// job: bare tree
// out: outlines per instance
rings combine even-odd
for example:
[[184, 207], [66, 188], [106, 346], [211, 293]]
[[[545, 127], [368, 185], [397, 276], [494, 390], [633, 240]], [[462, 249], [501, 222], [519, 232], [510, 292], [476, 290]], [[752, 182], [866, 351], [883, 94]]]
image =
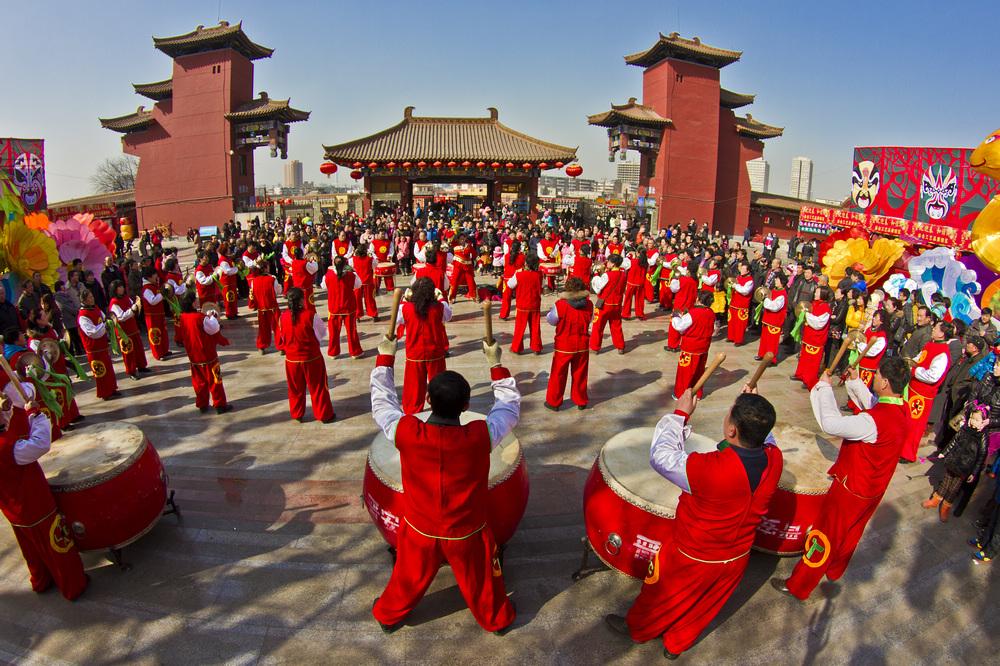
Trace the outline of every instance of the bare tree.
[[91, 178], [92, 183], [96, 192], [101, 193], [134, 189], [138, 163], [137, 159], [128, 155], [122, 155], [117, 157], [109, 158], [101, 163]]

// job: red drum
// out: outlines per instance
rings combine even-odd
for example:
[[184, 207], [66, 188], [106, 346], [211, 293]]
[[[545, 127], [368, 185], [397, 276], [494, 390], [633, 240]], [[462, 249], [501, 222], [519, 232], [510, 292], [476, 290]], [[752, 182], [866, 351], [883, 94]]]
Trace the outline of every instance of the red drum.
[[[489, 480], [489, 495], [490, 503], [488, 523], [498, 544], [503, 544], [510, 540], [524, 514], [529, 494], [529, 483], [526, 465], [519, 441], [512, 432], [491, 453]], [[396, 535], [403, 516], [403, 492], [399, 451], [379, 431], [370, 448], [363, 484], [364, 501], [371, 518], [386, 541], [392, 546], [396, 546]], [[467, 411], [461, 415], [461, 423], [486, 418], [482, 414]], [[429, 410], [416, 415], [425, 420], [430, 414]]]
[[[588, 540], [595, 553], [608, 566], [635, 578], [643, 579], [648, 576], [651, 562], [662, 545], [672, 538], [673, 520], [681, 492], [679, 488], [658, 474], [649, 464], [649, 453], [654, 428], [634, 428], [615, 435], [602, 447], [584, 488], [584, 516]], [[717, 441], [693, 432], [684, 444], [687, 452], [706, 452], [716, 450]]]
[[419, 262], [413, 264], [412, 268], [415, 273], [418, 270], [426, 267], [426, 263]]
[[153, 446], [138, 427], [123, 423], [107, 423], [85, 427], [64, 435], [50, 453], [42, 457], [40, 461], [60, 511], [64, 516], [79, 549], [83, 551], [122, 548], [150, 531], [160, 518], [167, 502], [167, 478], [161, 461]]
[[562, 268], [558, 262], [541, 262], [539, 265], [539, 269], [542, 274], [548, 276], [556, 276], [561, 274]]
[[783, 455], [783, 471], [776, 491], [765, 515], [758, 527], [753, 547], [760, 551], [783, 556], [799, 555], [803, 553], [805, 536], [818, 516], [831, 483], [827, 473], [837, 456], [839, 447], [824, 436], [794, 425], [777, 424], [772, 432]]
[[396, 264], [392, 262], [378, 262], [375, 267], [374, 274], [378, 276], [393, 276], [396, 272]]

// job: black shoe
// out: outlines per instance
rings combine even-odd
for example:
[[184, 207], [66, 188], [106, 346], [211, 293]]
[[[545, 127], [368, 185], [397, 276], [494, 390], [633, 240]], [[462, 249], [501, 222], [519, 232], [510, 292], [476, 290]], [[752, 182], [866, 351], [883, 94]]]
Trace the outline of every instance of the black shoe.
[[203, 414], [207, 413], [209, 411], [209, 407], [207, 406], [203, 407], [200, 407], [198, 408], [200, 413]]
[[540, 351], [534, 351], [533, 354], [537, 356], [540, 355], [541, 355], [542, 352]]
[[81, 422], [85, 420], [85, 415], [81, 414], [72, 420], [72, 423], [77, 423]]
[[150, 368], [146, 367], [144, 368], [138, 368], [138, 372], [141, 374], [151, 373], [152, 371]]
[[[388, 635], [393, 633], [403, 626], [403, 620], [397, 623], [392, 625], [387, 625], [380, 622], [376, 619], [381, 629], [384, 634]], [[373, 609], [378, 600], [377, 596], [373, 601], [372, 607]]]
[[580, 410], [585, 410], [588, 406], [587, 404], [583, 404], [581, 405], [577, 405], [577, 409]]
[[770, 584], [774, 589], [783, 594], [793, 598], [797, 599], [790, 591], [787, 587], [786, 583], [786, 579], [776, 577], [769, 580]]
[[613, 614], [607, 614], [604, 619], [607, 626], [617, 633], [632, 638], [624, 616]]
[[627, 351], [623, 348], [617, 350], [619, 355], [624, 355], [626, 352]]
[[75, 426], [71, 423], [70, 423], [63, 426], [59, 429], [63, 432], [69, 432], [75, 430]]
[[108, 396], [102, 399], [106, 400], [104, 401], [111, 400], [121, 397], [122, 393], [120, 391], [116, 390]]
[[293, 417], [293, 420], [299, 423], [303, 423], [304, 421], [304, 417]]
[[233, 410], [233, 406], [227, 403], [226, 405], [216, 407], [216, 413], [220, 415], [227, 413]]
[[492, 633], [498, 636], [504, 636], [511, 631], [516, 620], [516, 605], [511, 601], [511, 605], [514, 610], [515, 614], [515, 620], [513, 620], [507, 626], [497, 630], [493, 631]]
[[164, 360], [173, 356], [173, 352], [169, 351], [165, 352], [161, 358], [161, 360]]
[[898, 464], [905, 465], [914, 464], [915, 461], [913, 461], [900, 457], [898, 462], [900, 463]]
[[545, 401], [544, 406], [544, 407], [556, 413], [559, 409], [559, 407], [555, 406], [552, 405]]
[[259, 352], [262, 356], [267, 354], [267, 349], [259, 349]]
[[755, 361], [761, 361], [763, 357], [758, 355], [755, 355], [754, 358]]
[[134, 381], [138, 381], [140, 379], [139, 378], [137, 374], [130, 374], [132, 375], [128, 375], [130, 379]]
[[333, 422], [336, 420], [336, 416], [334, 415], [329, 418], [321, 421], [324, 424], [328, 424]]
[[679, 654], [675, 654], [671, 652], [666, 648], [664, 648], [663, 653], [663, 657], [668, 660], [677, 660], [680, 656]]

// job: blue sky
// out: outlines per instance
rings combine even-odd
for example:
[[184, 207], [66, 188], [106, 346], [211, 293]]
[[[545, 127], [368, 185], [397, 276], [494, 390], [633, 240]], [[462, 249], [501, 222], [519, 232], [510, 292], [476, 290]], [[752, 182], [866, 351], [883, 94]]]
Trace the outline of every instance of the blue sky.
[[[660, 31], [700, 37], [707, 43], [745, 52], [740, 61], [721, 70], [724, 87], [758, 95], [750, 111], [758, 120], [787, 128], [783, 137], [766, 142], [765, 157], [771, 164], [771, 192], [788, 194], [791, 158], [802, 154], [815, 160], [813, 196], [835, 198], [848, 194], [854, 145], [973, 146], [1000, 124], [1000, 55], [996, 4], [983, 1], [851, 3], [843, 2], [620, 2], [470, 2], [269, 2], [222, 0], [156, 2], [107, 0], [99, 3], [64, 2], [6, 3], [4, 15], [7, 39], [1, 42], [3, 101], [0, 105], [0, 135], [45, 138], [50, 201], [91, 193], [89, 178], [97, 163], [120, 152], [119, 135], [100, 128], [96, 118], [124, 114], [150, 101], [133, 94], [130, 83], [159, 80], [170, 75], [170, 59], [152, 48], [151, 37], [183, 33], [221, 18], [240, 21], [253, 40], [276, 49], [274, 57], [256, 62], [256, 88], [313, 112], [310, 122], [293, 125], [288, 158], [303, 161], [307, 179], [318, 180], [323, 145], [369, 134], [398, 122], [406, 105], [415, 105], [417, 115], [486, 115], [486, 107], [497, 106], [503, 123], [543, 139], [578, 148], [586, 176], [610, 177], [604, 130], [586, 125], [586, 116], [641, 94], [641, 69], [624, 65], [622, 56], [649, 47]], [[257, 184], [279, 183], [283, 163], [261, 150], [256, 153]]]

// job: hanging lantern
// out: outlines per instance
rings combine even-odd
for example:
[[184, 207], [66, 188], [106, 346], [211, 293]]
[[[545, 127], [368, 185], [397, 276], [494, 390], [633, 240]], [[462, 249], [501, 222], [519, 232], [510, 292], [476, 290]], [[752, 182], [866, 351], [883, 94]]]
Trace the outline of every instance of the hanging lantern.
[[457, 166], [457, 162], [453, 161], [449, 161], [446, 165], [450, 168], [454, 168]]
[[556, 161], [554, 164], [555, 168], [562, 168], [564, 165], [564, 163], [560, 161]]
[[350, 172], [350, 177], [355, 180], [359, 180], [363, 178], [363, 173], [359, 170], [354, 170]]
[[492, 162], [490, 166], [494, 169], [499, 169], [501, 166], [502, 165], [498, 162]]
[[409, 169], [413, 166], [412, 162], [407, 161], [402, 163], [402, 167], [405, 169]]
[[529, 170], [532, 168], [532, 164], [527, 162], [526, 162], [522, 164], [523, 169], [528, 170]]
[[121, 236], [124, 241], [131, 241], [134, 237], [135, 231], [134, 226], [130, 224], [122, 224], [120, 228], [120, 232]]
[[371, 162], [368, 164], [368, 168], [373, 170], [378, 168], [378, 163], [376, 162]]
[[443, 163], [440, 161], [434, 161], [432, 165], [434, 168], [438, 168], [442, 167]]
[[514, 169], [516, 165], [514, 163], [510, 162], [509, 162], [504, 166], [509, 170], [510, 170]]
[[364, 166], [363, 163], [357, 161], [352, 164], [352, 168], [356, 169], [360, 169]]
[[574, 164], [566, 167], [566, 174], [571, 177], [575, 178], [583, 174], [583, 168], [578, 164]]
[[472, 165], [473, 164], [469, 161], [467, 160], [462, 162], [462, 167], [466, 168], [467, 169], [471, 167]]
[[538, 165], [538, 169], [545, 170], [549, 168], [549, 167], [548, 163], [544, 162], [540, 162]]
[[482, 169], [486, 167], [487, 166], [485, 162], [480, 161], [476, 163], [477, 168]]
[[427, 162], [423, 161], [419, 161], [417, 164], [418, 168], [423, 169], [427, 167]]
[[336, 164], [331, 162], [325, 162], [320, 165], [320, 172], [328, 177], [333, 174], [337, 172], [338, 168]]
[[386, 165], [387, 168], [391, 169], [395, 169], [397, 165], [394, 161], [389, 161]]

